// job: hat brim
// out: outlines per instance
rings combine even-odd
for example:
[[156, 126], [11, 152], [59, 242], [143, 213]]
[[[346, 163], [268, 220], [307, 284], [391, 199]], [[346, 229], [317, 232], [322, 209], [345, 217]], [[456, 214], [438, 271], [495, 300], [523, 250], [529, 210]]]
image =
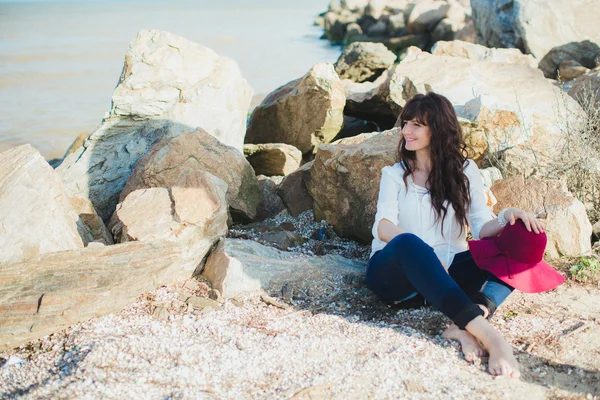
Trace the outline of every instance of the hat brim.
[[538, 293], [548, 291], [554, 289], [564, 282], [565, 278], [550, 265], [543, 260], [533, 264], [517, 261], [498, 251], [495, 241], [492, 239], [485, 238], [481, 240], [469, 241], [469, 246], [474, 262], [480, 269], [488, 271], [501, 280], [514, 288], [527, 293]]

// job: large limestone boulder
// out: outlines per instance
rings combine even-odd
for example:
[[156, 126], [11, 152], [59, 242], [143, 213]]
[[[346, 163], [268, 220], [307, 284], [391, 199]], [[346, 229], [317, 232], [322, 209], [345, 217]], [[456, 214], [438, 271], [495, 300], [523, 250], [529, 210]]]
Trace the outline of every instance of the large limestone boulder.
[[350, 138], [343, 139], [333, 144], [323, 145], [319, 147], [309, 175], [306, 179], [306, 186], [314, 201], [313, 208], [316, 220], [324, 219], [331, 224], [338, 235], [368, 243], [372, 238], [371, 230], [374, 220], [382, 167], [394, 164], [401, 130], [397, 128], [382, 133], [369, 133]]
[[125, 58], [123, 71], [113, 94], [111, 110], [98, 129], [91, 134], [82, 147], [66, 158], [57, 170], [61, 177], [69, 194], [80, 194], [90, 199], [102, 219], [107, 220], [112, 214], [118, 201], [118, 197], [138, 161], [159, 141], [201, 127], [225, 144], [242, 150], [248, 108], [252, 97], [252, 90], [242, 75], [236, 63], [232, 60], [218, 55], [210, 49], [167, 32], [143, 29], [131, 43]]
[[134, 302], [139, 295], [159, 287], [190, 278], [218, 237], [206, 237], [200, 240], [185, 241], [133, 242], [108, 246], [91, 246], [84, 249], [64, 251], [39, 255], [20, 262], [1, 264], [0, 271], [0, 351], [7, 350], [91, 318], [119, 311]]
[[390, 51], [381, 43], [355, 42], [345, 48], [335, 64], [335, 70], [341, 79], [349, 79], [355, 82], [371, 81], [382, 73], [393, 64], [396, 59], [396, 55]]
[[244, 154], [247, 160], [253, 168], [256, 175], [276, 176], [285, 176], [297, 169], [302, 161], [302, 154], [298, 149], [293, 146], [282, 143], [269, 143], [265, 144], [244, 144]]
[[[600, 62], [600, 46], [588, 40], [578, 42], [573, 42], [552, 48], [539, 62], [538, 68], [542, 70], [547, 78], [554, 79], [558, 78], [559, 67], [562, 63], [575, 61], [585, 68], [592, 69], [598, 66], [596, 61]], [[563, 74], [561, 74], [561, 80], [565, 81]]]
[[182, 187], [176, 186], [168, 188], [158, 187], [134, 190], [118, 205], [109, 225], [111, 231], [118, 242], [164, 240], [178, 240], [185, 237], [194, 237], [201, 239], [207, 236], [217, 236], [224, 235], [227, 231], [227, 223], [228, 217], [226, 197], [227, 185], [224, 181], [207, 172], [195, 174], [195, 180], [199, 185], [195, 187]]
[[120, 195], [121, 202], [132, 192], [138, 189], [156, 187], [170, 188], [174, 187], [201, 188], [206, 184], [205, 172], [208, 172], [222, 180], [227, 184], [227, 203], [231, 209], [232, 216], [244, 220], [250, 220], [255, 217], [256, 209], [261, 197], [254, 171], [241, 152], [234, 148], [223, 144], [201, 128], [194, 132], [188, 132], [175, 137], [165, 139], [157, 144], [138, 164]]
[[537, 68], [538, 63], [533, 56], [523, 54], [519, 49], [489, 48], [483, 46], [458, 40], [452, 41], [438, 41], [431, 49], [431, 54], [439, 56], [447, 56], [463, 58], [474, 60], [508, 63], [527, 65], [533, 68]]
[[0, 153], [0, 263], [12, 262], [30, 258], [40, 254], [84, 248], [84, 243], [78, 230], [85, 230], [77, 214], [73, 209], [59, 177], [38, 151], [29, 145], [22, 145]]
[[495, 214], [508, 207], [516, 207], [537, 215], [544, 225], [548, 238], [548, 242], [545, 254], [550, 259], [562, 256], [580, 256], [591, 252], [591, 244], [592, 226], [587, 216], [585, 206], [571, 195], [562, 182], [551, 180], [540, 180], [532, 178], [525, 180], [521, 177], [514, 177], [495, 182], [491, 189], [498, 201], [494, 208]]
[[593, 0], [555, 0], [550, 3], [544, 0], [516, 0], [512, 1], [498, 0], [471, 0], [472, 14], [480, 43], [488, 47], [495, 47], [518, 48], [526, 53], [531, 54], [538, 59], [542, 59], [552, 48], [572, 42], [580, 42], [584, 40], [600, 43], [600, 32], [597, 28], [597, 17], [600, 13], [600, 2]]
[[320, 257], [282, 251], [251, 241], [239, 239], [223, 239], [207, 259], [202, 274], [210, 280], [214, 289], [218, 290], [225, 298], [229, 298], [262, 290], [274, 296], [281, 296], [284, 288], [289, 292], [300, 292], [309, 293], [313, 296], [326, 290], [331, 280], [341, 280], [345, 277], [360, 279], [365, 274], [365, 262], [347, 259], [336, 255], [328, 255]]
[[583, 111], [579, 105], [544, 77], [541, 71], [525, 65], [473, 60], [454, 57], [437, 56], [414, 49], [412, 54], [406, 57], [393, 71], [389, 81], [388, 98], [396, 103], [396, 107], [401, 107], [410, 98], [404, 94], [413, 92], [424, 93], [431, 91], [444, 95], [452, 102], [459, 116], [473, 123], [483, 136], [487, 148], [484, 152], [500, 152], [521, 144], [527, 144], [530, 153], [534, 154], [541, 166], [551, 161], [558, 150], [555, 143], [563, 138], [567, 126], [572, 130], [580, 125], [584, 117]]
[[315, 146], [331, 141], [341, 129], [343, 122], [343, 111], [345, 104], [344, 90], [341, 82], [332, 65], [323, 63], [314, 66], [304, 77], [288, 83], [269, 94], [253, 112], [248, 123], [248, 130], [246, 136], [246, 143], [285, 143], [293, 145], [305, 154], [311, 152]]

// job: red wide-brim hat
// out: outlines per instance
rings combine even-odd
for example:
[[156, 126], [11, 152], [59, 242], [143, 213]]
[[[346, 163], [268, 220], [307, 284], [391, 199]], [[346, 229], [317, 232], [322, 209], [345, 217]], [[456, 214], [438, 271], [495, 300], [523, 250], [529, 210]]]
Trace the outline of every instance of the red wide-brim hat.
[[530, 293], [536, 293], [548, 291], [554, 289], [564, 282], [565, 278], [543, 259], [543, 255], [547, 241], [546, 233], [528, 232], [522, 221], [518, 221], [513, 225], [507, 225], [497, 237], [487, 237], [480, 240], [469, 241], [469, 247], [474, 261], [480, 269], [488, 271], [507, 284], [523, 292]]

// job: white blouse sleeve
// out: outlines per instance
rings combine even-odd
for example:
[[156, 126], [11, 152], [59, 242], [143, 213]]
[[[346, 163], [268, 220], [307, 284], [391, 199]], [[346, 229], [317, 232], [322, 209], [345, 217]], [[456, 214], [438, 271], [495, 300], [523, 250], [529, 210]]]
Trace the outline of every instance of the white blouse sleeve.
[[481, 229], [485, 223], [495, 218], [495, 216], [492, 211], [487, 205], [487, 199], [483, 182], [479, 169], [473, 160], [469, 160], [464, 172], [469, 180], [470, 186], [470, 193], [471, 201], [468, 213], [467, 214], [467, 219], [471, 233], [474, 239], [479, 240], [479, 236]]
[[372, 230], [372, 234], [377, 240], [381, 240], [378, 236], [377, 232], [379, 223], [382, 219], [386, 219], [396, 225], [398, 224], [398, 215], [399, 207], [398, 196], [400, 188], [400, 183], [394, 166], [385, 166], [382, 170], [377, 206], [377, 211], [375, 217], [375, 221]]

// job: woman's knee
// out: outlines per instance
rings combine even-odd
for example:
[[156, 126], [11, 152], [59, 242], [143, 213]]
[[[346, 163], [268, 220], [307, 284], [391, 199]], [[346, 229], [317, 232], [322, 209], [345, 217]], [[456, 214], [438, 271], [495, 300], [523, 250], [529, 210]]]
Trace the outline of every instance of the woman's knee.
[[417, 236], [411, 233], [403, 233], [398, 235], [391, 240], [388, 244], [396, 249], [401, 251], [408, 250], [413, 251], [417, 248], [424, 246], [429, 247], [424, 241]]

